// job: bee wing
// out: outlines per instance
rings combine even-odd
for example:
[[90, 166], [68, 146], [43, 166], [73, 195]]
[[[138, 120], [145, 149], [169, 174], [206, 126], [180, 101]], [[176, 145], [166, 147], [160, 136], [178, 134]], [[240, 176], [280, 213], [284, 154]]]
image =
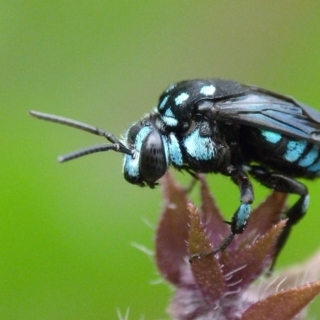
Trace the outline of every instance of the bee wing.
[[252, 90], [244, 95], [231, 99], [219, 101], [214, 104], [214, 118], [220, 121], [227, 123], [241, 124], [278, 132], [295, 138], [304, 139], [313, 143], [320, 144], [320, 112], [315, 110], [308, 106], [298, 102], [292, 98], [274, 93], [260, 88], [251, 87]]

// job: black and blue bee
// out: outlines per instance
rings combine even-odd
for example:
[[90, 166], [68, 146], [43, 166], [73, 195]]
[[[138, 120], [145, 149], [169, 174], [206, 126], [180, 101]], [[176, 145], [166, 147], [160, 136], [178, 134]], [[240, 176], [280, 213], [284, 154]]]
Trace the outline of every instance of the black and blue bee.
[[254, 192], [248, 174], [267, 187], [283, 193], [297, 194], [300, 198], [286, 213], [288, 220], [286, 226], [278, 240], [276, 258], [285, 243], [292, 228], [306, 213], [309, 203], [308, 187], [294, 179], [301, 177], [311, 179], [320, 176], [320, 112], [313, 109], [289, 97], [260, 88], [241, 84], [237, 82], [218, 79], [200, 79], [180, 82], [171, 86], [162, 93], [156, 109], [131, 126], [121, 141], [109, 133], [95, 127], [73, 120], [30, 110], [31, 115], [38, 118], [71, 126], [106, 138], [112, 143], [93, 146], [58, 158], [62, 162], [95, 152], [112, 150], [124, 154], [123, 170], [125, 179], [130, 183], [153, 188], [170, 166], [187, 171], [193, 175], [197, 173], [219, 173], [231, 177], [232, 181], [239, 187], [241, 204], [235, 212], [230, 223], [232, 233], [211, 253], [215, 253], [227, 247], [235, 235], [243, 232], [250, 217], [250, 205], [254, 199]]

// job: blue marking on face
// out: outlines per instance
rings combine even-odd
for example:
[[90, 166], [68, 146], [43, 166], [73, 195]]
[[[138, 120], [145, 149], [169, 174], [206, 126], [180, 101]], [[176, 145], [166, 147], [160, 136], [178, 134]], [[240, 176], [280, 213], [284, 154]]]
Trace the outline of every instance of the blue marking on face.
[[175, 98], [175, 102], [178, 107], [180, 105], [189, 98], [189, 94], [188, 94], [184, 92], [182, 93], [178, 96]]
[[290, 162], [293, 162], [299, 159], [303, 153], [307, 145], [307, 142], [303, 140], [300, 140], [296, 141], [289, 141], [289, 143], [287, 145], [287, 150], [284, 156], [285, 159]]
[[300, 160], [298, 164], [302, 167], [306, 167], [311, 166], [316, 159], [319, 155], [319, 152], [320, 146], [315, 144], [311, 150]]
[[310, 203], [310, 196], [308, 195], [306, 195], [304, 200], [303, 202], [302, 209], [302, 213], [306, 213]]
[[182, 154], [179, 143], [175, 135], [171, 133], [169, 136], [168, 141], [169, 156], [172, 163], [172, 164], [178, 166], [176, 167], [180, 167], [183, 165], [183, 161]]
[[241, 204], [237, 212], [236, 217], [236, 227], [239, 231], [239, 229], [243, 229], [247, 224], [251, 212], [251, 208], [249, 204]]
[[151, 131], [151, 130], [150, 126], [145, 126], [141, 128], [137, 134], [135, 140], [134, 149], [138, 151], [140, 151], [142, 146], [143, 141], [144, 141], [147, 136]]
[[216, 89], [213, 85], [206, 85], [202, 87], [200, 91], [201, 94], [208, 96], [213, 96], [214, 93]]
[[130, 155], [125, 154], [123, 160], [123, 172], [126, 172], [128, 176], [133, 178], [139, 176], [139, 157], [133, 157]]
[[317, 173], [319, 176], [320, 172], [320, 161], [317, 161], [316, 163], [309, 167], [308, 166], [308, 171], [315, 173]]
[[280, 141], [282, 138], [281, 134], [275, 132], [263, 130], [261, 130], [261, 132], [265, 139], [269, 142], [274, 144]]
[[169, 149], [167, 139], [163, 136], [161, 136], [164, 148], [164, 150], [166, 161], [167, 166], [169, 162]]
[[200, 160], [205, 161], [210, 160], [215, 158], [216, 152], [215, 143], [208, 137], [201, 137], [199, 133], [199, 129], [197, 129], [184, 139], [183, 142], [187, 152], [189, 155], [197, 160], [202, 161]]
[[[146, 126], [141, 128], [136, 136], [134, 145], [134, 149], [135, 151], [134, 156], [128, 155], [124, 155], [123, 167], [123, 171], [127, 173], [128, 176], [134, 178], [139, 176], [139, 161], [140, 155], [139, 151], [141, 150], [142, 144], [144, 140], [150, 132], [151, 130], [150, 126]], [[126, 134], [127, 137], [127, 135], [130, 129], [130, 127]]]
[[169, 96], [165, 96], [162, 100], [158, 107], [159, 110], [163, 109], [166, 104], [167, 100], [168, 100]]

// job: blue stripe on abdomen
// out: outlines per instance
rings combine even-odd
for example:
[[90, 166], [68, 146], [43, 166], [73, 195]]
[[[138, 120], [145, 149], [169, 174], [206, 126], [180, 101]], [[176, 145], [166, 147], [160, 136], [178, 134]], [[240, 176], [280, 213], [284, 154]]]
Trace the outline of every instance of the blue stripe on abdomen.
[[[301, 168], [303, 168], [313, 174], [320, 175], [320, 145], [310, 143], [305, 140], [294, 140], [284, 136], [281, 134], [276, 132], [265, 130], [260, 130], [263, 137], [268, 144], [272, 148], [271, 152], [275, 152], [275, 156], [282, 158], [285, 162], [294, 164]], [[276, 149], [273, 151], [273, 144]]]
[[293, 162], [298, 160], [302, 155], [306, 148], [308, 144], [305, 140], [291, 140], [293, 141], [289, 141], [287, 145], [287, 149], [284, 155], [284, 159], [290, 162]]
[[261, 130], [261, 132], [265, 139], [269, 142], [273, 144], [274, 144], [280, 141], [282, 138], [281, 134], [275, 132], [263, 130]]
[[317, 173], [318, 176], [320, 173], [320, 159], [318, 159], [318, 161], [306, 169], [309, 171], [313, 173]]
[[[280, 156], [281, 158], [281, 153], [283, 152], [282, 158], [287, 161], [290, 162], [294, 162], [300, 159], [305, 151], [308, 145], [307, 141], [303, 140], [289, 140], [286, 144], [286, 146], [284, 143], [283, 147], [282, 152], [280, 150]], [[282, 143], [288, 140], [285, 138], [279, 133], [271, 131], [263, 130], [261, 130], [262, 135], [267, 142], [273, 145], [275, 145], [282, 141]], [[303, 164], [308, 163], [312, 164], [315, 159], [310, 163], [313, 154], [310, 150], [310, 155], [308, 158], [309, 152], [303, 159]], [[281, 139], [286, 139], [284, 140]]]
[[318, 145], [314, 145], [310, 151], [305, 155], [300, 160], [298, 164], [302, 167], [308, 167], [312, 165], [315, 162], [319, 155], [320, 146]]

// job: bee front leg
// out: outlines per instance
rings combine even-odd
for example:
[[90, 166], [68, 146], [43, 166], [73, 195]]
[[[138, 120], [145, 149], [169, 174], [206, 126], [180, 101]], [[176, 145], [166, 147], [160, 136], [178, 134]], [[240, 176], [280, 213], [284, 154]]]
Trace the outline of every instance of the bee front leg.
[[231, 226], [231, 231], [233, 235], [236, 234], [242, 233], [246, 227], [250, 216], [251, 210], [251, 205], [254, 200], [254, 193], [252, 185], [248, 175], [243, 169], [235, 168], [231, 170], [230, 175], [233, 182], [239, 187], [240, 193], [240, 198], [241, 204], [233, 216], [230, 224]]
[[252, 185], [249, 178], [247, 174], [244, 170], [239, 168], [235, 168], [230, 166], [225, 174], [231, 177], [234, 183], [239, 187], [240, 193], [240, 198], [241, 204], [237, 210], [232, 217], [232, 221], [227, 223], [231, 225], [231, 233], [224, 239], [220, 243], [216, 248], [209, 252], [196, 254], [189, 258], [191, 263], [193, 259], [213, 254], [213, 255], [227, 248], [232, 241], [236, 233], [237, 234], [242, 233], [247, 225], [250, 216], [251, 210], [250, 204], [254, 201], [254, 194]]

